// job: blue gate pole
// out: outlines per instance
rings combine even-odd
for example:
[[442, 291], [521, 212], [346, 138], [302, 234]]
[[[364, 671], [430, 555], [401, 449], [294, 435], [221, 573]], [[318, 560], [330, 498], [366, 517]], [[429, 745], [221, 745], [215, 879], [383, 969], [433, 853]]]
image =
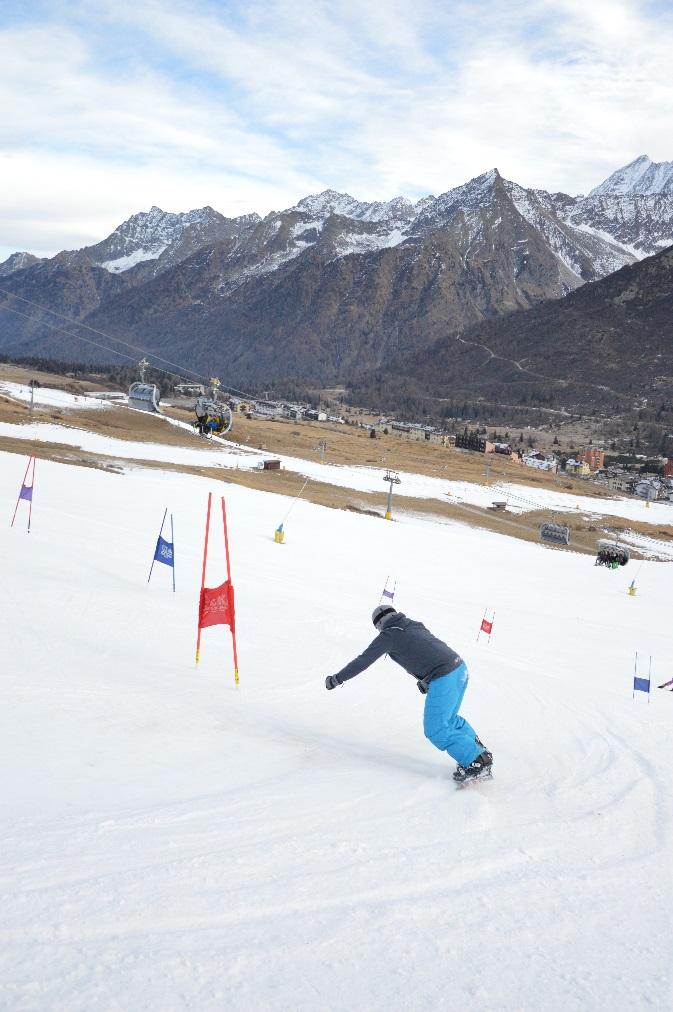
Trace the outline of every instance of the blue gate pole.
[[[156, 543], [155, 546], [155, 551], [153, 555], [151, 566], [147, 582], [149, 583], [151, 578], [152, 573], [155, 560], [156, 548]], [[159, 539], [162, 535], [165, 519], [167, 514], [167, 509], [166, 507], [164, 514], [161, 525], [159, 536]]]
[[175, 545], [174, 532], [173, 519], [173, 515], [171, 512], [171, 531], [172, 553], [172, 564], [173, 591], [175, 594]]

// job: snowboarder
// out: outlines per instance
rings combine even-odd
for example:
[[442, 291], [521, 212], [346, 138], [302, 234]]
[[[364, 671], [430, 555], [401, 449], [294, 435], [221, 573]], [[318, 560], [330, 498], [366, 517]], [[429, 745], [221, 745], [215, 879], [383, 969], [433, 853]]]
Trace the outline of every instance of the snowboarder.
[[420, 622], [410, 619], [390, 605], [379, 605], [372, 612], [372, 620], [378, 634], [365, 651], [335, 674], [327, 677], [325, 683], [327, 689], [331, 690], [360, 673], [386, 653], [417, 680], [419, 690], [426, 695], [424, 711], [424, 733], [433, 745], [449, 754], [458, 764], [452, 778], [459, 783], [491, 774], [492, 756], [479, 739], [470, 724], [458, 713], [468, 683], [468, 670], [462, 658], [446, 644], [435, 636]]

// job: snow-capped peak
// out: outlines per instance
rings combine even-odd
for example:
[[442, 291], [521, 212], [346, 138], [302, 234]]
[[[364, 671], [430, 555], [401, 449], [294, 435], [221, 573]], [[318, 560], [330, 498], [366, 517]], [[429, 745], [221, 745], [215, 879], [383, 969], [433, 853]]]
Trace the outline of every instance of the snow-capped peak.
[[325, 217], [331, 214], [342, 214], [352, 217], [352, 210], [358, 207], [358, 201], [350, 195], [329, 189], [317, 194], [310, 195], [302, 199], [290, 210], [303, 212], [315, 216]]
[[646, 155], [641, 155], [630, 163], [614, 172], [598, 186], [591, 190], [589, 197], [614, 195], [639, 194], [650, 194], [673, 193], [673, 161], [655, 163]]
[[[86, 250], [92, 261], [113, 273], [121, 273], [143, 261], [156, 260], [167, 250], [185, 242], [187, 236], [202, 236], [212, 238], [216, 229], [231, 222], [209, 206], [178, 213], [166, 212], [154, 204], [149, 211], [136, 213], [118, 226], [106, 239]], [[244, 216], [238, 225], [243, 227], [252, 226], [258, 218]], [[189, 249], [195, 248], [192, 241]]]
[[489, 206], [493, 201], [496, 182], [501, 178], [498, 169], [494, 168], [452, 189], [441, 194], [436, 198], [431, 198], [420, 202], [420, 209], [414, 224], [422, 228], [433, 227], [440, 227], [458, 210], [472, 210]]
[[41, 259], [30, 253], [25, 251], [20, 251], [12, 254], [4, 261], [0, 265], [0, 278], [38, 263]]
[[290, 211], [300, 211], [314, 218], [324, 218], [334, 214], [357, 220], [375, 222], [379, 221], [411, 219], [413, 215], [413, 203], [405, 197], [398, 197], [382, 202], [377, 201], [373, 202], [359, 201], [349, 195], [328, 189], [319, 194], [307, 196], [298, 202]]

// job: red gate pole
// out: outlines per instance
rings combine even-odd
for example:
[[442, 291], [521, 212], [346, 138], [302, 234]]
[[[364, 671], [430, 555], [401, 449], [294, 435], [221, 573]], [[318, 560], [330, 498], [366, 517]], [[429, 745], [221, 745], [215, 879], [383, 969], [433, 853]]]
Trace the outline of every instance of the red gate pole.
[[225, 504], [224, 497], [221, 497], [224, 533], [225, 550], [227, 569], [227, 579], [229, 586], [230, 614], [234, 664], [234, 677], [236, 686], [239, 686], [239, 679], [235, 623], [235, 615], [233, 587], [231, 581], [230, 558], [229, 552], [228, 533]]
[[212, 493], [208, 493], [208, 498], [206, 524], [204, 544], [204, 551], [202, 572], [201, 591], [199, 601], [198, 630], [197, 633], [196, 656], [196, 666], [198, 666], [200, 659], [201, 625], [201, 604], [205, 582], [207, 554], [209, 533], [209, 528]]
[[480, 625], [478, 633], [476, 640], [477, 643], [479, 640], [480, 635], [483, 630], [483, 623], [486, 617], [487, 608], [485, 608], [484, 614], [482, 619], [482, 623]]
[[20, 494], [24, 487], [30, 466], [33, 457], [30, 457], [28, 462], [26, 468], [22, 482], [21, 489], [15, 506], [15, 510], [13, 516], [10, 527], [13, 527], [19, 503], [21, 498], [21, 494]]

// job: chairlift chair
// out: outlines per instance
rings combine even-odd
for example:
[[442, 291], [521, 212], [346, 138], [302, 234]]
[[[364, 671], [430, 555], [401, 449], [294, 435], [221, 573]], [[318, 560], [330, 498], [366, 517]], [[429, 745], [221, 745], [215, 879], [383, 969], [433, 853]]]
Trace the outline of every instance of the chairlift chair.
[[159, 390], [156, 385], [140, 381], [137, 381], [131, 384], [128, 393], [128, 402], [130, 407], [155, 413], [160, 413], [160, 406], [159, 408], [160, 396]]
[[552, 522], [546, 522], [541, 525], [539, 531], [540, 538], [544, 541], [552, 544], [567, 545], [570, 543], [570, 527]]
[[607, 539], [599, 539], [596, 546], [597, 550], [596, 565], [603, 565], [611, 567], [613, 563], [617, 563], [621, 567], [626, 566], [630, 559], [630, 554], [627, 548], [618, 542]]
[[202, 435], [224, 435], [232, 428], [233, 417], [231, 409], [226, 403], [218, 402], [214, 397], [202, 396], [197, 399], [195, 406], [196, 420], [193, 424]]

